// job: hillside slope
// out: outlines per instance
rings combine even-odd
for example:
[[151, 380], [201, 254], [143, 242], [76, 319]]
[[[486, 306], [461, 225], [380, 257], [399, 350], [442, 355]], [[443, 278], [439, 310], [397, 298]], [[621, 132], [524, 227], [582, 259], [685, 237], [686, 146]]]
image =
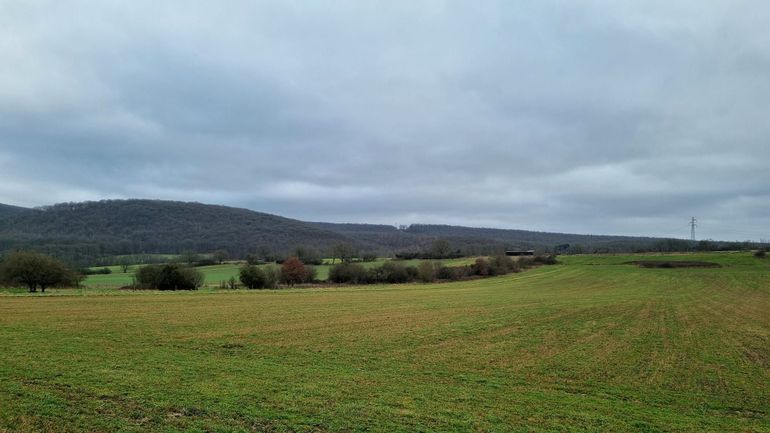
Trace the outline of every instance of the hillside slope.
[[0, 251], [18, 247], [33, 248], [74, 258], [122, 254], [157, 253], [177, 253], [187, 250], [207, 252], [220, 248], [226, 249], [236, 256], [263, 249], [281, 254], [300, 245], [324, 250], [339, 242], [348, 241], [343, 235], [324, 230], [300, 221], [244, 209], [204, 204], [154, 200], [105, 200], [107, 201], [59, 204], [11, 216], [0, 222]]
[[414, 224], [403, 229], [385, 225], [360, 224], [313, 223], [316, 227], [335, 232], [363, 243], [385, 246], [395, 250], [411, 250], [427, 248], [434, 239], [447, 239], [454, 249], [459, 249], [468, 254], [485, 254], [506, 249], [560, 250], [560, 252], [596, 251], [607, 252], [624, 252], [655, 249], [659, 246], [661, 250], [687, 249], [687, 242], [679, 240], [645, 237], [557, 233], [507, 229], [480, 228], [459, 226], [420, 224]]
[[414, 248], [420, 248], [428, 245], [433, 237], [412, 234], [389, 225], [366, 224], [344, 223], [323, 223], [315, 222], [310, 224], [318, 228], [336, 233], [344, 236], [352, 240], [360, 248], [367, 248], [375, 250], [384, 248], [392, 250], [396, 250]]
[[634, 245], [641, 247], [650, 245], [660, 241], [661, 238], [601, 235], [558, 233], [507, 229], [478, 228], [457, 226], [441, 225], [413, 224], [406, 230], [409, 234], [454, 239], [470, 239], [494, 241], [512, 248], [538, 248], [543, 246], [568, 248], [578, 246], [586, 250], [604, 250], [608, 252], [632, 250]]
[[11, 217], [27, 214], [34, 211], [32, 209], [10, 205], [2, 204], [0, 202], [0, 220]]
[[612, 236], [598, 236], [438, 225], [413, 225], [403, 230], [389, 225], [306, 222], [240, 208], [184, 202], [133, 199], [77, 203], [65, 203], [41, 208], [29, 209], [0, 204], [0, 253], [17, 248], [36, 249], [78, 263], [89, 263], [95, 258], [125, 254], [178, 253], [189, 250], [202, 253], [224, 248], [237, 258], [251, 253], [286, 254], [301, 246], [327, 255], [336, 243], [349, 243], [362, 252], [390, 255], [397, 252], [417, 252], [426, 250], [436, 238], [449, 240], [452, 249], [466, 255], [489, 254], [512, 248], [522, 248], [566, 252], [594, 251], [611, 252], [658, 250], [666, 251], [687, 249], [689, 245], [686, 241], [652, 238]]

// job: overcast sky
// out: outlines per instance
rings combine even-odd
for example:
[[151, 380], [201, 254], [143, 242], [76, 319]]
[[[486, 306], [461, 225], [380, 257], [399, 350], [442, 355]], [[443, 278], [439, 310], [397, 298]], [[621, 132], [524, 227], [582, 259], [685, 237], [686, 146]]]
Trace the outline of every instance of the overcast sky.
[[694, 215], [700, 220], [699, 239], [770, 239], [770, 1], [617, 1], [292, 1], [70, 1], [0, 0], [0, 203], [28, 206], [109, 198], [161, 198], [238, 206], [306, 220], [400, 224], [424, 222], [585, 233], [689, 237], [688, 219]]

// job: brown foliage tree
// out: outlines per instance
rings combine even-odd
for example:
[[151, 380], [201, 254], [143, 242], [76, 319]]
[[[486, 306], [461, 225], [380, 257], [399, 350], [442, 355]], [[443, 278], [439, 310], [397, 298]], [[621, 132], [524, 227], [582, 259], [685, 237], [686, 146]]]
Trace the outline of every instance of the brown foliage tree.
[[290, 286], [306, 281], [308, 274], [307, 266], [297, 257], [290, 257], [283, 262], [281, 270], [281, 280]]

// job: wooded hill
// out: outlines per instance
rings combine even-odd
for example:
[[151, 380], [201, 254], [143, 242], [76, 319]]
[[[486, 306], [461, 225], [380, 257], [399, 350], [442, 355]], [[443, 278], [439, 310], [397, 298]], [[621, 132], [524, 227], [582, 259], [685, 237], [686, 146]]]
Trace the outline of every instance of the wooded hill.
[[0, 204], [0, 220], [8, 217], [17, 216], [21, 214], [28, 213], [32, 211], [31, 209], [15, 206]]
[[203, 253], [225, 248], [233, 257], [243, 257], [249, 254], [288, 254], [299, 246], [315, 250], [320, 254], [328, 254], [335, 244], [348, 243], [359, 251], [383, 255], [426, 250], [436, 238], [448, 240], [453, 251], [468, 255], [498, 252], [508, 249], [535, 249], [543, 251], [578, 252], [608, 252], [658, 250], [665, 251], [687, 249], [690, 244], [686, 241], [656, 238], [582, 235], [435, 225], [413, 225], [405, 229], [384, 225], [305, 222], [245, 209], [185, 202], [133, 199], [61, 204], [32, 209], [0, 205], [0, 253], [16, 249], [32, 249], [51, 254], [71, 262], [86, 263], [96, 258], [130, 254], [172, 254], [190, 251]]
[[67, 203], [12, 213], [0, 219], [0, 252], [20, 248], [33, 249], [55, 255], [79, 263], [90, 258], [114, 255], [195, 252], [208, 252], [224, 248], [236, 257], [255, 252], [261, 248], [280, 253], [301, 245], [327, 249], [337, 243], [347, 241], [344, 236], [317, 228], [310, 224], [274, 215], [230, 207], [158, 200], [108, 200], [99, 202]]

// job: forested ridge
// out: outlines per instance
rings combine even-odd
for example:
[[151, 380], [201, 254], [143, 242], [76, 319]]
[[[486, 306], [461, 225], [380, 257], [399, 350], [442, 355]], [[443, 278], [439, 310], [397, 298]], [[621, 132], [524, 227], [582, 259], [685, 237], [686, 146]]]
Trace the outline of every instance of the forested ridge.
[[27, 213], [32, 212], [32, 209], [9, 205], [4, 204], [0, 204], [0, 221], [5, 218], [16, 216]]
[[224, 248], [236, 259], [250, 254], [277, 255], [288, 254], [299, 247], [308, 248], [325, 255], [342, 242], [359, 252], [383, 255], [424, 251], [438, 238], [448, 241], [454, 253], [467, 255], [495, 253], [507, 249], [532, 249], [565, 253], [588, 252], [676, 251], [692, 247], [688, 241], [645, 237], [579, 235], [573, 234], [419, 224], [398, 228], [386, 225], [306, 222], [251, 210], [192, 202], [132, 199], [60, 204], [32, 209], [0, 204], [0, 253], [18, 249], [31, 249], [51, 254], [71, 262], [86, 263], [95, 258], [132, 254], [176, 254], [188, 251], [204, 253]]
[[244, 209], [195, 203], [153, 200], [107, 200], [97, 202], [67, 203], [34, 209], [0, 219], [0, 249], [5, 251], [20, 248], [30, 248], [79, 261], [84, 258], [111, 255], [163, 253], [180, 253], [184, 251], [209, 252], [218, 249], [225, 249], [237, 256], [252, 252], [260, 248], [269, 248], [278, 254], [301, 245], [325, 248], [346, 240], [345, 236], [316, 228], [304, 222]]

